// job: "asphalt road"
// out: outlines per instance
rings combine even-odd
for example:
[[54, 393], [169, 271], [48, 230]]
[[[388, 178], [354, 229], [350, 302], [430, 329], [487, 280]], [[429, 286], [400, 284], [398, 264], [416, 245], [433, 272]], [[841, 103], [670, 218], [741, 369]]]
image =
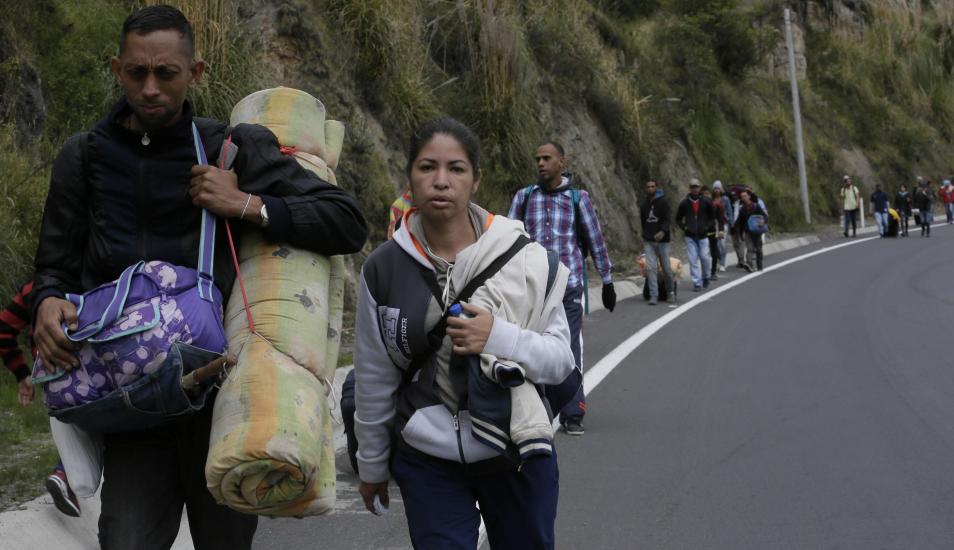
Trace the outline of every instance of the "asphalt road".
[[[590, 394], [586, 436], [578, 440], [560, 440], [561, 496], [557, 529], [560, 548], [736, 549], [877, 548], [954, 548], [954, 370], [950, 351], [954, 334], [954, 231], [943, 227], [929, 239], [874, 240], [832, 251], [760, 276], [715, 297], [671, 323], [636, 350]], [[595, 315], [585, 340], [598, 350], [612, 343], [611, 330], [624, 327], [640, 308]]]
[[[954, 540], [954, 372], [950, 353], [954, 328], [954, 229], [935, 228], [932, 238], [871, 240], [820, 255], [759, 275], [719, 295], [681, 293], [682, 302], [701, 296], [706, 301], [664, 327], [628, 357], [589, 395], [585, 437], [558, 436], [561, 488], [557, 533], [558, 548], [621, 549], [953, 548]], [[379, 518], [362, 511], [347, 461], [339, 460], [339, 510], [332, 516], [302, 520], [260, 520], [255, 549], [325, 548], [410, 549], [397, 488], [392, 486], [392, 512]], [[638, 298], [622, 302], [614, 313], [601, 311], [586, 319], [584, 361], [591, 366], [640, 328], [671, 310], [665, 306], [649, 307]], [[823, 244], [767, 257], [768, 265], [829, 245]], [[743, 274], [732, 270], [714, 288]]]

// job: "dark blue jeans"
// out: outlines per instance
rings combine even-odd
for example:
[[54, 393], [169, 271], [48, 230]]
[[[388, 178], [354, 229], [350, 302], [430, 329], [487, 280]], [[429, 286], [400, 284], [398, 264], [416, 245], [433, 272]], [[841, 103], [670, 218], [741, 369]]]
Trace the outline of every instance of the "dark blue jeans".
[[[570, 330], [570, 341], [571, 349], [577, 369], [582, 373], [582, 338], [581, 334], [583, 317], [583, 287], [574, 287], [566, 290], [563, 302]], [[585, 397], [582, 384], [580, 383], [571, 401], [559, 411], [562, 423], [570, 419], [582, 420], [586, 411]], [[572, 385], [579, 383], [580, 378], [571, 376], [563, 384]]]
[[355, 373], [353, 368], [347, 375], [342, 387], [340, 404], [343, 423], [347, 441], [347, 450], [350, 463], [354, 472], [358, 474], [358, 468], [356, 454], [358, 447], [354, 426], [354, 418], [356, 410], [354, 385], [355, 387]]
[[516, 467], [505, 472], [483, 475], [468, 475], [464, 465], [416, 453], [410, 453], [397, 450], [391, 466], [393, 476], [401, 491], [412, 544], [417, 550], [472, 550], [477, 547], [480, 517], [483, 516], [491, 548], [495, 550], [520, 550], [551, 549], [555, 547], [554, 529], [559, 491], [559, 474], [556, 455], [526, 460], [518, 472]]
[[852, 235], [856, 234], [857, 229], [856, 225], [859, 211], [857, 208], [853, 210], [844, 210], [844, 232], [847, 233], [849, 228], [849, 223], [852, 230]]

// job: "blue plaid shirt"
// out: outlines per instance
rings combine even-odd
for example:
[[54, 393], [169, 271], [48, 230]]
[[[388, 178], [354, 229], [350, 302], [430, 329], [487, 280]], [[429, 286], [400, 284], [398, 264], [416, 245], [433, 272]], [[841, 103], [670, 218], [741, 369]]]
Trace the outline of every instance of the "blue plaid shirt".
[[[527, 201], [526, 189], [522, 189], [514, 196], [508, 215], [510, 219], [525, 220], [526, 229], [531, 238], [548, 249], [556, 252], [561, 260], [570, 270], [568, 287], [577, 287], [583, 285], [584, 271], [584, 262], [575, 232], [574, 210], [570, 180], [564, 176], [563, 182], [559, 188], [552, 192], [547, 192], [535, 184]], [[612, 282], [611, 265], [601, 229], [593, 206], [586, 191], [580, 190], [579, 210], [582, 219], [580, 225], [584, 233], [581, 238], [589, 250], [603, 283], [607, 284]]]

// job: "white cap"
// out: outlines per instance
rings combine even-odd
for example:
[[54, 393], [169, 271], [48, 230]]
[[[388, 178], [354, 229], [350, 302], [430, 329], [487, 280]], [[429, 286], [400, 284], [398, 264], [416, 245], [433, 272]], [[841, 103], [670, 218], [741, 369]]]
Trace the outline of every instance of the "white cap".
[[715, 180], [713, 184], [713, 189], [723, 189], [723, 186], [721, 181], [719, 180]]

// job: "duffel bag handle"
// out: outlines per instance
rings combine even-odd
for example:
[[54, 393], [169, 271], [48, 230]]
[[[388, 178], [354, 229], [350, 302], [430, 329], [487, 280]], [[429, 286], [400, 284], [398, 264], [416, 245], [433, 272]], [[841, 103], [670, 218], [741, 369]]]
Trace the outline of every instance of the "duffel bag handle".
[[[112, 299], [97, 322], [90, 324], [75, 331], [75, 332], [66, 327], [65, 334], [71, 341], [80, 342], [97, 335], [105, 328], [110, 326], [116, 322], [122, 314], [132, 283], [133, 277], [144, 269], [145, 262], [141, 261], [126, 268], [117, 281]], [[79, 317], [84, 305], [82, 296], [80, 296], [80, 303], [77, 310], [77, 317]]]
[[[212, 289], [214, 284], [213, 279], [214, 250], [216, 227], [216, 217], [206, 209], [203, 209], [201, 225], [201, 231], [199, 253], [197, 265], [198, 277], [198, 293], [203, 300], [212, 303], [213, 299]], [[207, 156], [197, 128], [193, 121], [192, 130], [198, 164], [203, 165], [209, 165]]]

